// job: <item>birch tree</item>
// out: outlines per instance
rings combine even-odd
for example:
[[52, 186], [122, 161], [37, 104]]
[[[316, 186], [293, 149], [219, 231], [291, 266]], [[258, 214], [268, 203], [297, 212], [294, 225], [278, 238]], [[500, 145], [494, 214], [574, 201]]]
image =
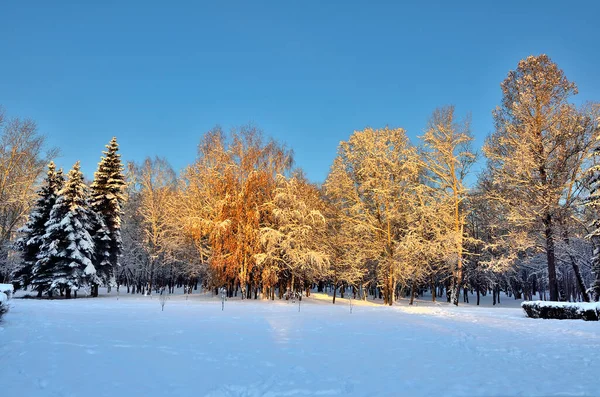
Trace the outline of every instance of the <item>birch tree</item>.
[[343, 221], [351, 227], [356, 240], [367, 238], [370, 244], [365, 253], [378, 265], [378, 279], [383, 289], [384, 304], [392, 305], [402, 263], [399, 259], [401, 255], [402, 242], [407, 226], [407, 218], [410, 211], [409, 198], [418, 179], [419, 169], [415, 148], [411, 146], [403, 128], [367, 129], [355, 132], [348, 141], [341, 142], [331, 170], [324, 185], [326, 193], [342, 212]]
[[145, 247], [150, 262], [148, 272], [148, 294], [152, 294], [153, 282], [157, 266], [164, 264], [169, 252], [172, 232], [169, 227], [172, 213], [170, 212], [173, 194], [176, 187], [176, 174], [166, 160], [157, 157], [153, 159], [147, 158], [137, 170], [137, 181], [139, 185], [140, 199], [138, 210], [142, 220], [142, 228], [145, 239]]
[[464, 229], [466, 221], [467, 211], [463, 203], [467, 196], [468, 190], [465, 184], [465, 178], [476, 158], [469, 145], [473, 139], [470, 130], [470, 120], [456, 121], [454, 105], [442, 108], [436, 109], [432, 115], [425, 133], [421, 138], [424, 144], [423, 159], [423, 165], [428, 171], [426, 178], [431, 182], [439, 198], [439, 202], [449, 216], [450, 224], [449, 234], [453, 242], [450, 247], [451, 251], [451, 270], [453, 275], [451, 300], [454, 305], [458, 305], [458, 296], [463, 279]]
[[[268, 223], [270, 214], [265, 204], [272, 200], [278, 174], [284, 174], [290, 169], [292, 162], [292, 152], [271, 139], [265, 140], [260, 131], [251, 127], [243, 127], [232, 131], [229, 138], [218, 128], [205, 135], [201, 142], [197, 162], [186, 170], [187, 191], [184, 195], [187, 202], [186, 218], [183, 222], [195, 235], [199, 248], [206, 243], [210, 248], [210, 264], [213, 276], [213, 287], [228, 285], [228, 294], [231, 296], [236, 285], [240, 287], [244, 298], [249, 297], [251, 283], [255, 286], [259, 279], [256, 269], [256, 254], [260, 254], [260, 228]], [[200, 210], [195, 214], [192, 209]]]

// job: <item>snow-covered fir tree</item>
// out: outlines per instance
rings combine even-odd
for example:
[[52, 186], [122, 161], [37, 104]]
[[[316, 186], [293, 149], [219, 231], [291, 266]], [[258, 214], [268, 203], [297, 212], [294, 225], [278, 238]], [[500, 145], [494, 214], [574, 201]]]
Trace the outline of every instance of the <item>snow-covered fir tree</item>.
[[94, 257], [94, 242], [90, 233], [94, 226], [94, 216], [87, 201], [88, 189], [84, 182], [78, 161], [70, 171], [65, 185], [60, 191], [50, 214], [50, 218], [46, 224], [46, 233], [43, 237], [39, 258], [33, 269], [34, 278], [30, 281], [36, 288], [46, 290], [52, 295], [56, 290], [65, 290], [67, 299], [71, 297], [71, 291], [76, 291], [81, 287], [88, 284], [97, 284], [100, 280], [96, 274], [96, 270], [92, 261]]
[[21, 288], [27, 288], [31, 281], [33, 268], [37, 260], [46, 230], [45, 224], [49, 220], [51, 211], [56, 201], [57, 195], [62, 188], [64, 183], [64, 179], [62, 169], [57, 171], [54, 162], [49, 162], [47, 175], [37, 193], [38, 197], [32, 209], [27, 222], [19, 231], [22, 234], [15, 244], [15, 248], [21, 252], [22, 264], [18, 271], [14, 274], [14, 280], [17, 281]]
[[[595, 276], [593, 285], [589, 289], [592, 293], [594, 301], [600, 301], [600, 163], [595, 163], [588, 171], [588, 181], [590, 189], [590, 194], [587, 200], [586, 205], [592, 209], [595, 213], [595, 219], [592, 223], [592, 232], [587, 236], [592, 242], [594, 246], [594, 255], [592, 265], [592, 270]], [[598, 144], [594, 150], [593, 154], [596, 159], [600, 159], [600, 138]]]
[[91, 223], [91, 229], [90, 233], [94, 242], [94, 252], [93, 261], [97, 276], [97, 282], [93, 282], [91, 294], [94, 296], [98, 296], [98, 288], [99, 284], [109, 285], [114, 274], [113, 267], [111, 260], [111, 241], [110, 232], [104, 221], [104, 219], [101, 214], [94, 211], [90, 207]]
[[[117, 137], [113, 137], [103, 153], [104, 155], [98, 165], [91, 188], [91, 197], [90, 202], [92, 210], [98, 214], [98, 221], [95, 229], [94, 238], [97, 248], [96, 258], [94, 262], [101, 280], [105, 283], [110, 283], [122, 252], [121, 226], [122, 204], [124, 200], [125, 177], [123, 173], [123, 167], [118, 149]], [[97, 295], [97, 286], [93, 290], [93, 295]]]

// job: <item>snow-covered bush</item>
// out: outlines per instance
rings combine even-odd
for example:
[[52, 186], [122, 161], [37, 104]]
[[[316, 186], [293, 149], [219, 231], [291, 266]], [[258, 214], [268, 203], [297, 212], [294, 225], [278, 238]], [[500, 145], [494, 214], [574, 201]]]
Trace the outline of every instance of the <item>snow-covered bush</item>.
[[8, 301], [12, 296], [13, 291], [13, 287], [12, 284], [0, 284], [0, 319], [8, 310]]
[[538, 301], [525, 301], [521, 305], [528, 317], [534, 318], [555, 319], [582, 319], [588, 321], [598, 321], [600, 316], [600, 303], [582, 303], [560, 302]]

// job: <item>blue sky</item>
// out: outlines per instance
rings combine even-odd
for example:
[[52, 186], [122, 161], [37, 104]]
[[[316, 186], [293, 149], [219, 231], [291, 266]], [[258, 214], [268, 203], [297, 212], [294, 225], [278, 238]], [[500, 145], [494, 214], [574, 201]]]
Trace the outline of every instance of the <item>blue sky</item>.
[[145, 156], [165, 156], [177, 170], [193, 161], [201, 134], [218, 124], [227, 129], [250, 122], [295, 150], [295, 161], [315, 183], [325, 180], [340, 140], [346, 140], [353, 131], [370, 127], [404, 127], [415, 143], [432, 111], [440, 105], [455, 104], [460, 115], [471, 112], [477, 149], [493, 127], [491, 111], [500, 101], [500, 82], [526, 55], [547, 53], [579, 87], [577, 102], [600, 99], [600, 23], [600, 2], [594, 1], [239, 1], [67, 1], [3, 0], [0, 9], [0, 101], [9, 116], [32, 117], [52, 145], [60, 147], [63, 155], [56, 162], [67, 169], [79, 159], [88, 178], [92, 176], [104, 145], [116, 134], [124, 160], [142, 161]]

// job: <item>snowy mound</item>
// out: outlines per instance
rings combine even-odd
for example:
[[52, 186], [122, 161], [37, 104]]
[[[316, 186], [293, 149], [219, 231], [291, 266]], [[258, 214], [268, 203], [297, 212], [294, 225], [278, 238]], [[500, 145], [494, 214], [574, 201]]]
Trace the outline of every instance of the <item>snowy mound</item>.
[[9, 297], [12, 295], [14, 289], [12, 284], [0, 284], [0, 292], [4, 293], [5, 294]]
[[13, 291], [13, 287], [12, 284], [0, 284], [0, 316], [8, 311], [8, 301], [12, 295]]
[[560, 302], [538, 301], [528, 301], [522, 303], [521, 306], [529, 317], [533, 318], [556, 319], [582, 319], [588, 321], [598, 321], [600, 316], [600, 303], [584, 303]]

